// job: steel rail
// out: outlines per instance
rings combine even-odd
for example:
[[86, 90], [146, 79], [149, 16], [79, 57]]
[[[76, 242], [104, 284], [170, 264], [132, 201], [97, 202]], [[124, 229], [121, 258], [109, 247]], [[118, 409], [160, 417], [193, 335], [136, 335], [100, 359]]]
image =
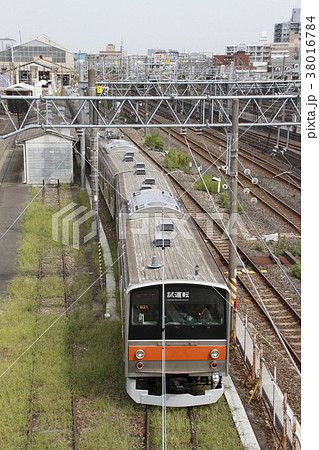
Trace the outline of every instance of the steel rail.
[[[284, 336], [283, 331], [278, 328], [270, 314], [267, 310], [265, 306], [260, 304], [260, 300], [247, 285], [242, 278], [238, 278], [244, 288], [252, 298], [258, 307], [272, 327], [277, 335], [285, 344], [287, 350], [299, 368], [301, 367], [301, 361], [299, 355], [293, 348], [288, 339]], [[173, 184], [178, 186], [183, 192], [183, 196], [185, 195], [194, 202], [195, 202], [200, 211], [205, 212], [216, 228], [217, 227], [224, 235], [224, 231], [220, 226], [217, 221], [213, 219], [203, 206], [201, 206], [197, 200], [183, 187], [181, 183], [176, 180], [172, 174], [154, 159], [130, 136], [128, 136], [141, 151], [148, 156], [148, 158], [165, 172], [173, 182]], [[254, 263], [251, 264], [257, 274], [261, 276], [262, 281], [266, 283], [278, 299], [288, 310], [293, 317], [297, 319], [299, 325], [300, 323], [300, 316], [289, 303], [269, 281], [265, 277]], [[206, 233], [206, 232], [193, 215], [191, 216], [198, 227], [205, 235], [205, 241], [213, 245], [214, 250], [216, 246], [210, 237]], [[250, 259], [239, 245], [237, 249], [239, 254], [243, 255], [250, 263]], [[228, 264], [227, 256], [223, 255], [223, 260]], [[184, 198], [183, 202], [187, 210]], [[218, 253], [220, 253], [219, 249]]]
[[[283, 171], [278, 168], [274, 165], [269, 162], [264, 160], [258, 155], [254, 153], [252, 158], [250, 151], [240, 147], [239, 152], [239, 156], [250, 163], [255, 165], [261, 169], [278, 178], [283, 182], [289, 185], [294, 187], [299, 190], [301, 190], [300, 184], [296, 184], [294, 180], [284, 177], [282, 173]], [[215, 136], [203, 129], [206, 138], [214, 142], [218, 141], [224, 145], [226, 144], [225, 138], [224, 140], [223, 137]], [[300, 179], [293, 174], [292, 173], [292, 178]]]
[[[301, 232], [301, 226], [292, 221], [285, 215], [275, 207], [271, 205], [263, 198], [263, 194], [269, 196], [274, 202], [278, 202], [280, 206], [284, 206], [290, 213], [297, 217], [298, 220], [301, 220], [301, 214], [297, 211], [292, 208], [265, 188], [260, 186], [254, 185], [254, 191], [250, 190], [250, 194], [257, 198], [258, 200], [273, 211], [277, 215], [286, 222], [292, 227], [300, 234]], [[190, 143], [198, 149], [200, 149], [200, 152], [193, 147], [194, 152], [201, 156], [208, 163], [217, 167], [217, 161], [222, 159], [221, 157], [211, 152], [209, 152], [204, 148], [192, 140], [187, 138]], [[245, 186], [239, 178], [240, 177], [244, 180], [251, 182], [250, 178], [242, 172], [238, 172], [238, 180], [244, 190]], [[174, 138], [181, 143], [185, 145], [183, 138], [173, 130], [176, 135]], [[208, 153], [214, 157], [216, 161], [213, 161], [205, 155], [201, 153], [202, 151], [207, 154]], [[159, 123], [159, 128], [161, 128], [161, 124]], [[228, 177], [225, 173], [225, 178]], [[224, 158], [222, 162], [225, 162]], [[256, 192], [258, 189], [259, 193]]]

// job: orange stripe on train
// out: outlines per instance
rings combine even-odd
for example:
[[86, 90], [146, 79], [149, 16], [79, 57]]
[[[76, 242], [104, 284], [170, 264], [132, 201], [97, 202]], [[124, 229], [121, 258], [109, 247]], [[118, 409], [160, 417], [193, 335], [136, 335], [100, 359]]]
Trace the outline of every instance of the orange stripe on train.
[[[217, 359], [218, 360], [226, 360], [226, 346], [210, 346], [166, 346], [165, 349], [166, 360], [212, 360], [210, 353], [211, 349], [216, 349], [221, 353]], [[138, 361], [135, 355], [136, 350], [140, 349], [144, 349], [145, 355], [142, 361], [158, 361], [162, 360], [162, 346], [150, 346], [143, 345], [139, 346], [129, 346], [129, 361]]]

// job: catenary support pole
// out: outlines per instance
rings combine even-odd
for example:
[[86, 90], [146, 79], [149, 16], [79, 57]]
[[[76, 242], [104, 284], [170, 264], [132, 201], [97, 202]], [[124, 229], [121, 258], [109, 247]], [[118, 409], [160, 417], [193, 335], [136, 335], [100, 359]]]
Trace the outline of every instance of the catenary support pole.
[[[81, 188], [85, 190], [85, 129], [83, 128], [79, 131], [81, 131], [80, 136], [80, 142], [81, 162]], [[84, 84], [83, 69], [83, 62], [79, 60], [79, 75], [80, 95], [82, 96], [84, 95], [83, 82]], [[82, 108], [80, 115], [80, 123], [83, 124], [84, 122], [84, 108]]]
[[237, 260], [237, 185], [238, 163], [238, 123], [239, 103], [239, 99], [232, 99], [232, 137], [230, 159], [230, 208], [229, 231], [229, 283], [231, 291], [231, 304], [234, 309], [233, 322], [233, 345], [236, 345], [236, 299], [237, 291], [236, 282]]
[[[146, 57], [145, 66], [145, 82], [149, 81], [148, 80], [149, 74], [148, 57]], [[146, 101], [145, 104], [145, 124], [148, 120], [148, 101]], [[144, 133], [145, 131], [145, 136], [149, 135], [150, 133], [149, 128], [146, 127]]]
[[[91, 134], [90, 158], [91, 160], [91, 177], [92, 199], [93, 220], [96, 228], [95, 231], [94, 241], [97, 242], [99, 241], [99, 235], [98, 222], [99, 224], [98, 213], [99, 194], [98, 187], [98, 144], [99, 146], [97, 129], [96, 127], [92, 129]], [[88, 69], [88, 96], [96, 96], [95, 77], [95, 69]], [[92, 103], [90, 103], [89, 112], [89, 116], [90, 124], [97, 125], [97, 116], [94, 108]]]

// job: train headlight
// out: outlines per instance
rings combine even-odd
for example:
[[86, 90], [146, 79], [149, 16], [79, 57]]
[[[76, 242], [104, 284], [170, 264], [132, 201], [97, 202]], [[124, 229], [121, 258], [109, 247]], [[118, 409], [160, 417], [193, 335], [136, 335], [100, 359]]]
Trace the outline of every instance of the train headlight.
[[210, 355], [212, 359], [217, 359], [219, 357], [220, 353], [217, 349], [214, 349], [210, 351]]
[[135, 353], [136, 358], [140, 360], [144, 358], [145, 354], [145, 353], [142, 349], [138, 349]]

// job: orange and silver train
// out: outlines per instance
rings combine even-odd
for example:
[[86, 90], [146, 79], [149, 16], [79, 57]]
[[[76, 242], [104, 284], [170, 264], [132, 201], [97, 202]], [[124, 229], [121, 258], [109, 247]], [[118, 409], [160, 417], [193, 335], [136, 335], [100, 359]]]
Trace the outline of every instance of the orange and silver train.
[[229, 304], [229, 291], [225, 279], [191, 218], [184, 208], [167, 176], [160, 170], [133, 144], [123, 139], [108, 141], [99, 152], [100, 187], [111, 214], [116, 221], [119, 245], [121, 280], [121, 305], [123, 338], [125, 345], [125, 368], [127, 392], [135, 402], [153, 405], [162, 405], [165, 396], [166, 405], [176, 407], [202, 405], [216, 402], [223, 393], [222, 376], [228, 373], [229, 338], [231, 311]]

